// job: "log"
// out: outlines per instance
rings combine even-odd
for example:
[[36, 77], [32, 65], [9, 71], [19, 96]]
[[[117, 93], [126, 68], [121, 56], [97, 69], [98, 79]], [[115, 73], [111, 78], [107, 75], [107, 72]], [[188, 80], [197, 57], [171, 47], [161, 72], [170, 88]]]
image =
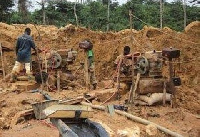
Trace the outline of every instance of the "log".
[[[151, 124], [155, 125], [158, 129], [174, 137], [183, 137], [183, 136], [166, 128], [159, 125], [150, 121], [146, 120], [141, 118], [128, 113], [123, 111], [117, 110], [115, 110], [116, 113], [120, 115], [124, 116], [136, 122], [143, 123], [141, 124], [147, 125]], [[94, 105], [84, 102], [80, 103], [83, 105], [87, 105], [92, 107], [93, 108], [103, 110], [105, 111], [106, 107], [104, 106]]]
[[163, 96], [165, 96], [165, 101], [170, 101], [171, 99], [171, 94], [167, 93], [166, 94], [162, 93], [153, 93], [152, 95], [148, 97], [149, 96], [144, 95], [140, 95], [139, 98], [141, 100], [145, 102], [149, 105], [152, 105], [157, 102], [161, 102], [163, 100]]
[[163, 93], [163, 88], [164, 82], [162, 78], [158, 79], [146, 78], [141, 78], [139, 82], [138, 88], [137, 92], [140, 94], [156, 93]]

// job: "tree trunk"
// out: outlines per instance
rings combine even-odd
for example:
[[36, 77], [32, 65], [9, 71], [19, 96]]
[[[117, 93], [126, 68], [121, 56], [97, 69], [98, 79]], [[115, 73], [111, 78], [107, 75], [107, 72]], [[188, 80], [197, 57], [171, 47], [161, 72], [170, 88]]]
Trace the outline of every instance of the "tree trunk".
[[109, 25], [110, 13], [110, 0], [108, 0], [108, 5], [107, 18], [107, 31], [109, 31]]
[[78, 28], [78, 18], [76, 12], [76, 8], [77, 0], [76, 0], [74, 6], [74, 13], [76, 21], [76, 24]]
[[183, 0], [183, 6], [184, 18], [184, 30], [186, 26], [187, 15], [186, 17], [186, 0]]
[[162, 30], [163, 26], [163, 0], [160, 0], [160, 27]]
[[27, 0], [18, 0], [18, 11], [22, 14], [22, 18], [25, 24], [26, 22], [27, 24], [27, 20], [28, 16], [27, 18], [28, 13]]
[[44, 0], [42, 0], [42, 10], [43, 20], [43, 24], [46, 25], [46, 18], [45, 7], [44, 6], [45, 4]]

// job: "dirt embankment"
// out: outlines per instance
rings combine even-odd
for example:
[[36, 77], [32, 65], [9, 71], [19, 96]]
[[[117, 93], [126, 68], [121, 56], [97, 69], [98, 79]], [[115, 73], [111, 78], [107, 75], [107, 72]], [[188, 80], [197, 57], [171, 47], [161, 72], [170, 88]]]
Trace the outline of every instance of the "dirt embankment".
[[[80, 51], [78, 48], [78, 44], [81, 40], [85, 39], [89, 39], [93, 42], [94, 46], [94, 50], [95, 56], [97, 77], [99, 81], [111, 75], [113, 71], [113, 62], [117, 55], [121, 53], [125, 45], [130, 45], [133, 52], [137, 51], [142, 52], [150, 50], [161, 50], [166, 47], [173, 47], [177, 48], [181, 50], [181, 65], [179, 73], [181, 77], [183, 86], [179, 88], [177, 94], [178, 100], [178, 104], [183, 107], [192, 111], [199, 113], [200, 99], [200, 90], [199, 84], [200, 80], [199, 76], [200, 66], [199, 60], [200, 42], [200, 22], [197, 21], [190, 24], [186, 27], [184, 32], [177, 32], [166, 27], [161, 30], [156, 28], [150, 27], [145, 26], [142, 30], [138, 31], [134, 30], [132, 34], [134, 38], [132, 41], [131, 37], [131, 33], [129, 29], [120, 31], [116, 33], [110, 32], [105, 33], [88, 30], [84, 28], [78, 28], [72, 25], [68, 25], [65, 27], [59, 29], [54, 26], [35, 26], [31, 24], [23, 25], [16, 24], [8, 25], [0, 22], [0, 40], [3, 45], [14, 49], [14, 47], [17, 37], [22, 34], [26, 27], [30, 27], [32, 30], [32, 35], [38, 47], [47, 49], [70, 48], [72, 47]], [[13, 59], [14, 52], [7, 54], [7, 58], [6, 65], [11, 68], [13, 63], [14, 57]], [[83, 54], [79, 51], [76, 66], [82, 61]], [[12, 71], [9, 68], [7, 71]]]

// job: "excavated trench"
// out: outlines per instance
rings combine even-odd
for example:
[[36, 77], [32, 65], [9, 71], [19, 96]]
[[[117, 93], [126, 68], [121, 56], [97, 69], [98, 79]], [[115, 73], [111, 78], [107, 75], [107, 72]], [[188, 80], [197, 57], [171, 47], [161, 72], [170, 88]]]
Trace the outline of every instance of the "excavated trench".
[[[107, 132], [101, 125], [101, 124], [94, 122], [88, 119], [84, 119], [86, 120], [83, 120], [78, 123], [73, 123], [67, 124], [72, 131], [79, 137], [109, 137], [109, 136]], [[67, 122], [65, 121], [65, 123], [69, 123]], [[71, 136], [74, 137], [76, 136]]]

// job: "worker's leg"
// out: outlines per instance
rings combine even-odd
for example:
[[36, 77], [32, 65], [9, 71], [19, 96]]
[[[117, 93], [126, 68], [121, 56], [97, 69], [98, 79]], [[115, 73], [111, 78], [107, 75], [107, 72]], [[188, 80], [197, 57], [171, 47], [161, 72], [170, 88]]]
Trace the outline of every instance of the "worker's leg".
[[25, 63], [26, 74], [28, 75], [28, 78], [30, 81], [33, 80], [32, 72], [31, 71], [31, 63]]
[[89, 71], [90, 73], [90, 82], [93, 86], [94, 91], [95, 90], [97, 85], [97, 81], [95, 75], [94, 65], [92, 65], [89, 70], [91, 71]]
[[17, 73], [18, 75], [20, 71], [22, 66], [22, 63], [21, 63], [17, 61], [15, 61], [15, 64], [13, 68], [11, 73], [11, 77], [10, 82], [14, 82], [16, 79]]

